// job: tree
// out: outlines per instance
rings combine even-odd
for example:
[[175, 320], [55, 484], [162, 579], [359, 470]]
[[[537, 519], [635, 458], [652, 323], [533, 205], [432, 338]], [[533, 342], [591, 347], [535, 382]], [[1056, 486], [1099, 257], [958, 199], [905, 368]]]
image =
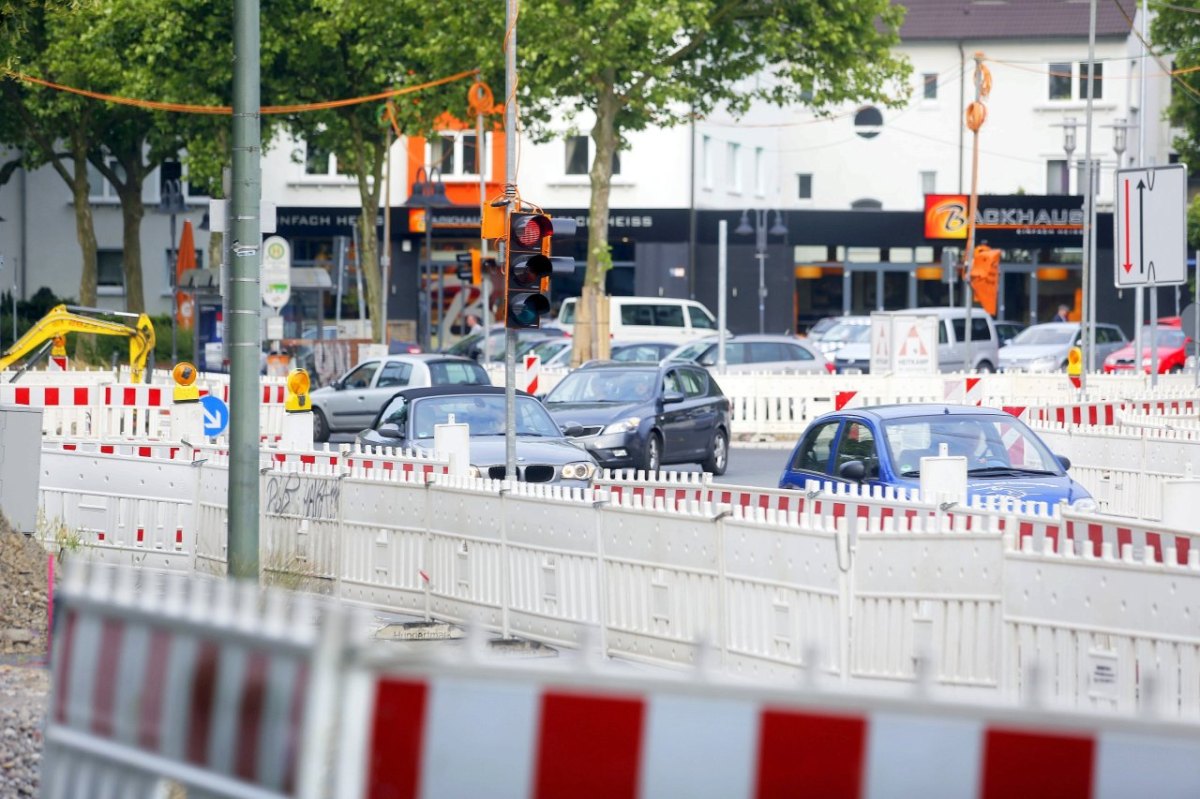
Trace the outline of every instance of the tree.
[[[94, 102], [82, 98], [27, 85], [11, 77], [4, 80], [0, 86], [9, 113], [0, 114], [0, 141], [19, 150], [19, 157], [3, 167], [1, 183], [18, 167], [30, 171], [48, 164], [67, 185], [71, 192], [77, 239], [81, 248], [80, 301], [85, 305], [95, 305], [97, 298], [97, 243], [91, 207], [87, 163], [95, 123]], [[0, 41], [0, 59], [8, 69], [30, 73], [52, 80], [57, 76], [48, 51], [65, 15], [72, 13], [71, 3], [27, 0], [8, 4], [0, 17], [4, 34]]]
[[605, 272], [611, 267], [607, 226], [613, 157], [630, 132], [679, 124], [722, 107], [741, 115], [757, 100], [780, 105], [799, 104], [825, 112], [847, 101], [869, 99], [893, 105], [906, 101], [909, 65], [893, 51], [904, 9], [885, 0], [859, 0], [833, 3], [826, 0], [585, 0], [523, 0], [517, 34], [522, 117], [541, 137], [560, 135], [564, 113], [570, 120], [586, 110], [594, 117], [589, 135], [594, 143], [589, 211], [587, 268], [581, 313], [588, 310], [603, 291]]
[[[376, 0], [312, 0], [295, 4], [294, 13], [278, 18], [286, 47], [271, 83], [277, 90], [275, 102], [283, 104], [314, 103], [368, 95], [423, 82], [475, 67], [481, 56], [471, 39], [453, 35], [453, 19], [467, 16], [462, 5], [451, 0], [380, 2]], [[383, 294], [378, 252], [378, 220], [390, 132], [379, 101], [295, 114], [286, 121], [310, 146], [334, 154], [340, 171], [356, 180], [361, 205], [359, 262], [366, 277], [367, 304], [375, 338], [382, 334], [378, 311]], [[438, 117], [450, 108], [465, 115], [467, 82], [455, 82], [396, 99], [395, 108], [402, 133], [416, 135], [432, 130]]]
[[[1181, 128], [1184, 132], [1173, 143], [1181, 159], [1193, 171], [1200, 166], [1200, 72], [1186, 70], [1200, 68], [1200, 2], [1196, 0], [1180, 0], [1169, 4], [1157, 4], [1151, 20], [1150, 38], [1156, 52], [1168, 51], [1174, 54], [1171, 58], [1157, 58], [1157, 64], [1164, 69], [1169, 69], [1173, 60], [1175, 73], [1167, 114], [1172, 124]], [[1153, 69], [1156, 62], [1146, 63], [1145, 69]]]

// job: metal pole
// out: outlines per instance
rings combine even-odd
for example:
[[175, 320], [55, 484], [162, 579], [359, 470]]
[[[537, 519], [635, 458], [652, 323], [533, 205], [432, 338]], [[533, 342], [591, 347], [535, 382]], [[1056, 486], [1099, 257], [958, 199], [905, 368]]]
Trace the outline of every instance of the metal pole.
[[759, 263], [758, 292], [759, 334], [763, 334], [765, 330], [765, 298], [766, 294], [765, 281], [765, 266], [767, 239], [766, 217], [768, 212], [764, 209], [755, 209], [755, 216], [756, 254]]
[[[978, 204], [978, 171], [979, 151], [978, 144], [979, 134], [978, 130], [973, 130], [971, 188], [968, 217], [968, 239], [963, 261], [965, 268], [969, 269], [974, 253], [976, 238], [976, 220]], [[970, 280], [965, 274], [963, 291], [965, 308], [964, 336], [966, 345], [965, 354], [964, 371], [971, 371], [973, 366], [973, 346], [971, 333], [973, 296]], [[982, 90], [982, 52], [976, 52], [974, 56], [976, 65], [974, 74], [975, 94], [975, 102], [980, 102]]]
[[[172, 334], [171, 355], [172, 365], [178, 361], [177, 347], [177, 317], [178, 313], [177, 300], [177, 293], [178, 245], [176, 237], [176, 215], [173, 211], [170, 215], [170, 234], [172, 255], [169, 282], [171, 293], [171, 328]], [[174, 198], [171, 203], [174, 204]]]
[[230, 277], [231, 355], [230, 406], [229, 523], [227, 556], [230, 576], [257, 580], [259, 569], [259, 457], [260, 439], [259, 416], [259, 339], [261, 300], [259, 284], [261, 231], [260, 218], [261, 188], [260, 141], [260, 35], [259, 0], [236, 0], [234, 26], [235, 41], [232, 145], [233, 191], [232, 259]]
[[1152, 388], [1157, 386], [1159, 366], [1158, 347], [1158, 286], [1152, 286], [1149, 293], [1150, 299], [1150, 323], [1150, 383]]
[[[517, 0], [506, 0], [505, 78], [505, 192], [511, 203], [515, 200], [516, 184], [516, 46]], [[515, 394], [517, 331], [510, 328], [506, 330], [505, 365], [505, 409], [506, 425], [505, 448], [506, 480], [516, 480], [516, 435]], [[502, 258], [507, 255], [507, 251], [500, 253]]]
[[432, 318], [432, 289], [431, 285], [432, 261], [432, 232], [431, 207], [427, 201], [424, 205], [425, 215], [425, 257], [422, 261], [421, 269], [423, 273], [421, 297], [420, 299], [423, 304], [424, 318], [424, 328], [422, 346], [427, 352], [433, 349]]
[[345, 275], [345, 242], [344, 237], [338, 236], [334, 238], [337, 249], [337, 279], [335, 321], [340, 330], [342, 311], [343, 292]]
[[726, 369], [727, 292], [727, 220], [721, 219], [718, 225], [718, 368], [718, 374], [724, 374]]
[[491, 325], [490, 293], [491, 277], [484, 266], [488, 256], [488, 240], [483, 237], [483, 207], [488, 202], [486, 186], [484, 135], [484, 116], [481, 110], [476, 116], [476, 157], [480, 183], [480, 206], [481, 214], [480, 225], [481, 237], [480, 253], [481, 261], [480, 284], [482, 312], [480, 317], [483, 331], [483, 345], [485, 350], [490, 339]]
[[1089, 47], [1088, 51], [1086, 113], [1085, 126], [1084, 217], [1081, 295], [1083, 304], [1081, 338], [1083, 349], [1083, 363], [1080, 386], [1081, 391], [1086, 391], [1088, 373], [1094, 369], [1094, 325], [1092, 321], [1095, 300], [1093, 247], [1095, 243], [1094, 219], [1095, 209], [1092, 148], [1094, 94], [1094, 68], [1097, 1], [1091, 0], [1089, 18]]
[[390, 183], [392, 143], [392, 129], [389, 124], [386, 137], [387, 145], [384, 186], [385, 198], [385, 207], [383, 253], [381, 261], [382, 271], [382, 283], [380, 303], [380, 344], [389, 345], [390, 338], [388, 331], [388, 301], [390, 290], [391, 252], [391, 200]]
[[[1147, 0], [1142, 0], [1141, 57], [1139, 75], [1139, 85], [1138, 126], [1139, 132], [1138, 155], [1138, 166], [1145, 166], [1147, 162], [1145, 155], [1147, 68], [1146, 28], [1148, 15]], [[1136, 367], [1140, 369], [1143, 347], [1142, 329], [1144, 324], [1145, 295], [1143, 286], [1139, 285], [1134, 289], [1135, 307], [1134, 346]]]
[[[1195, 295], [1193, 307], [1194, 311], [1194, 330], [1200, 331], [1200, 248], [1196, 252], [1196, 266]], [[1195, 387], [1200, 388], [1200, 341], [1193, 342], [1194, 357]]]

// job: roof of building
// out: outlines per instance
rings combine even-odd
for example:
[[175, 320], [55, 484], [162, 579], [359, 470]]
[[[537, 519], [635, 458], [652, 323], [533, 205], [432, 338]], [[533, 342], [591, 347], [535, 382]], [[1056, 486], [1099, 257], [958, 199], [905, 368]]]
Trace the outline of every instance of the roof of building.
[[[1088, 38], [1090, 4], [1081, 0], [895, 0], [908, 10], [900, 32], [903, 41], [940, 40], [987, 40], [1025, 38]], [[1137, 7], [1136, 0], [1128, 0], [1120, 6], [1110, 2], [1101, 2], [1097, 4], [1096, 37], [1129, 36], [1131, 19]], [[1129, 15], [1129, 20], [1122, 11], [1122, 6]]]

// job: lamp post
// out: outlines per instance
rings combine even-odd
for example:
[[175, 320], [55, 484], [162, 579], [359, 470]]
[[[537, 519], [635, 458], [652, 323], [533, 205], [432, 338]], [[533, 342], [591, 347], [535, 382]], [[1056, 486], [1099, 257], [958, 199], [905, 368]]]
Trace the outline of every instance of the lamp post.
[[[423, 165], [417, 170], [409, 198], [403, 206], [424, 209], [425, 260], [419, 264], [419, 274], [420, 290], [418, 296], [418, 333], [422, 347], [427, 351], [432, 350], [431, 285], [426, 285], [430, 278], [433, 268], [432, 239], [432, 209], [454, 205], [447, 198], [440, 171], [436, 166], [427, 170]], [[442, 347], [441, 320], [444, 276], [439, 275], [438, 287], [439, 321], [438, 346]]]
[[178, 176], [173, 175], [162, 182], [159, 213], [168, 214], [170, 219], [169, 229], [171, 254], [169, 284], [171, 291], [171, 359], [174, 364], [177, 360], [177, 326], [178, 303], [177, 290], [178, 244], [176, 234], [176, 220], [178, 215], [186, 212], [187, 208], [181, 188], [181, 181]]
[[[742, 212], [740, 222], [734, 233], [741, 235], [755, 235], [756, 257], [758, 261], [758, 300], [759, 334], [765, 333], [765, 299], [766, 295], [765, 278], [765, 262], [767, 255], [768, 235], [783, 236], [787, 235], [787, 227], [783, 224], [781, 211], [774, 210], [774, 224], [768, 228], [767, 223], [768, 209], [747, 209]], [[754, 215], [754, 227], [750, 226], [749, 215], [752, 211]]]
[[1067, 117], [1062, 124], [1064, 138], [1063, 143], [1063, 148], [1066, 154], [1066, 159], [1062, 179], [1062, 189], [1064, 195], [1070, 195], [1070, 176], [1072, 155], [1076, 148], [1077, 139], [1076, 135], [1077, 121], [1074, 117]]

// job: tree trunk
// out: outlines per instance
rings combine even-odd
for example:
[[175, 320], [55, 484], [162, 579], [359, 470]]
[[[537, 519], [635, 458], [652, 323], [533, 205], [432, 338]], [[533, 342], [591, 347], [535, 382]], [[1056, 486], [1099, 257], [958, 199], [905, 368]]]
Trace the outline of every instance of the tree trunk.
[[[88, 179], [86, 142], [82, 134], [77, 132], [72, 138], [73, 168], [71, 183], [77, 240], [81, 248], [82, 258], [78, 301], [84, 307], [94, 307], [97, 302], [98, 269], [97, 254], [98, 247], [92, 211], [89, 201], [90, 188]], [[86, 353], [94, 351], [94, 336], [78, 335], [75, 339], [75, 360], [86, 360]]]
[[615, 120], [620, 103], [614, 92], [612, 76], [606, 74], [605, 83], [597, 98], [596, 109], [596, 120], [591, 132], [595, 151], [590, 173], [591, 191], [588, 226], [588, 254], [584, 285], [577, 312], [586, 326], [583, 331], [576, 331], [572, 362], [577, 364], [591, 358], [608, 359], [610, 350], [608, 337], [599, 335], [601, 327], [601, 315], [607, 305], [601, 302], [605, 287], [605, 277], [613, 264], [608, 239], [608, 223], [613, 160], [617, 144]]
[[[352, 121], [352, 134], [356, 152], [347, 155], [344, 163], [354, 163], [360, 196], [361, 216], [359, 221], [360, 241], [357, 264], [365, 276], [367, 316], [371, 321], [372, 339], [384, 342], [380, 307], [383, 290], [379, 256], [379, 231], [377, 225], [381, 195], [383, 163], [387, 156], [387, 148], [381, 139], [368, 140], [359, 126]], [[383, 136], [372, 131], [372, 135]]]
[[144, 208], [142, 200], [142, 179], [131, 175], [128, 181], [120, 192], [123, 226], [123, 266], [125, 286], [125, 310], [136, 313], [145, 312], [145, 302], [142, 277], [142, 258], [140, 240], [140, 227], [144, 214]]

